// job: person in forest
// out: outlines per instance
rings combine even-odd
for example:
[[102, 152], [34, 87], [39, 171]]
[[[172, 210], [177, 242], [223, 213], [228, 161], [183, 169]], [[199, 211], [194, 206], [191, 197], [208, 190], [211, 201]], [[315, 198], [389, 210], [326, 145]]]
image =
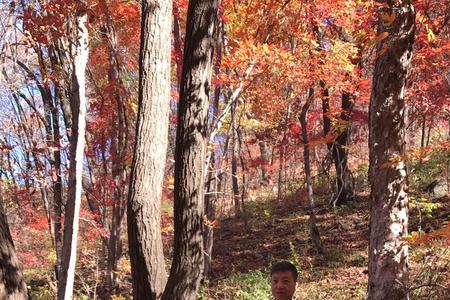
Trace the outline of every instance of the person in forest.
[[271, 269], [271, 287], [272, 295], [275, 300], [295, 300], [294, 294], [297, 286], [298, 272], [294, 264], [290, 262], [286, 261], [281, 261], [273, 265]]

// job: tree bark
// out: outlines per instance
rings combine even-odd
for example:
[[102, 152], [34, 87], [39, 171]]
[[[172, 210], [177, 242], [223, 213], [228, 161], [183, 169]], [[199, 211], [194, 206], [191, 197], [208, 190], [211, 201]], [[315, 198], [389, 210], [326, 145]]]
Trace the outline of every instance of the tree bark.
[[345, 129], [340, 132], [333, 146], [332, 153], [336, 171], [337, 190], [337, 194], [333, 203], [334, 206], [346, 203], [347, 202], [353, 200], [354, 196], [354, 190], [353, 177], [348, 165], [348, 149], [347, 149], [349, 142], [351, 130], [350, 121], [351, 123], [350, 113], [353, 107], [354, 102], [353, 101], [350, 94], [344, 93], [342, 96], [342, 100], [341, 104], [342, 112], [340, 117], [341, 121], [346, 123]]
[[76, 256], [79, 222], [79, 216], [81, 204], [82, 186], [82, 177], [85, 141], [86, 115], [86, 111], [87, 103], [85, 85], [85, 73], [88, 57], [88, 30], [86, 25], [88, 20], [86, 9], [82, 3], [78, 3], [76, 19], [77, 29], [76, 51], [73, 64], [74, 71], [73, 78], [73, 100], [72, 107], [73, 117], [70, 150], [69, 190], [65, 216], [62, 255], [62, 263], [60, 280], [58, 284], [58, 299], [72, 299], [76, 262]]
[[[218, 198], [218, 180], [219, 182], [218, 173], [215, 164], [216, 157], [215, 150], [212, 150], [210, 154], [210, 158], [207, 158], [207, 168], [208, 172], [207, 193], [205, 196], [205, 214], [208, 221], [204, 228], [204, 271], [203, 276], [207, 277], [212, 275], [212, 270], [211, 266], [212, 262], [212, 254], [214, 239], [214, 223], [216, 216], [216, 205]], [[222, 48], [223, 46], [222, 41], [224, 33], [224, 26], [223, 21], [218, 19], [216, 26], [216, 48], [217, 54], [214, 69], [216, 76], [220, 75], [221, 71], [220, 67], [222, 60]], [[214, 92], [213, 115], [214, 117], [213, 126], [219, 123], [219, 105], [221, 93], [221, 86], [216, 84]], [[215, 143], [215, 137], [210, 135], [210, 143]]]
[[29, 299], [27, 287], [22, 275], [22, 269], [17, 257], [4, 210], [3, 205], [3, 201], [1, 195], [1, 189], [0, 191], [0, 299], [21, 300], [25, 300]]
[[[341, 104], [342, 112], [340, 116], [341, 121], [347, 123], [347, 126], [340, 132], [338, 134], [336, 141], [327, 143], [328, 150], [329, 150], [334, 163], [336, 174], [336, 187], [335, 196], [331, 201], [334, 206], [343, 204], [353, 199], [354, 193], [353, 178], [347, 163], [348, 161], [348, 152], [347, 147], [349, 142], [349, 138], [351, 130], [350, 121], [350, 112], [353, 107], [353, 102], [349, 93], [343, 93], [341, 100], [342, 100]], [[323, 89], [322, 107], [323, 113], [323, 131], [325, 136], [329, 134], [332, 131], [331, 120], [328, 114], [330, 110], [329, 99], [329, 93], [328, 88], [325, 87], [325, 83], [321, 81], [321, 86]]]
[[310, 153], [308, 136], [307, 127], [307, 113], [311, 104], [313, 100], [314, 94], [314, 89], [311, 87], [309, 90], [309, 94], [307, 99], [305, 103], [302, 108], [299, 118], [301, 124], [302, 130], [302, 138], [304, 154], [304, 163], [305, 179], [306, 183], [308, 204], [309, 216], [309, 225], [310, 237], [313, 244], [317, 251], [320, 253], [322, 252], [322, 246], [319, 231], [316, 224], [315, 205], [314, 197], [313, 192], [313, 183], [311, 174], [310, 157]]
[[171, 270], [167, 285], [163, 296], [164, 300], [190, 300], [195, 298], [203, 273], [204, 262], [203, 249], [203, 235], [204, 191], [206, 148], [208, 137], [207, 131], [210, 81], [214, 48], [214, 26], [217, 15], [219, 0], [192, 0], [189, 1], [182, 76], [181, 80], [175, 155], [174, 226], [174, 252]]
[[[402, 239], [407, 235], [408, 219], [408, 210], [407, 183], [406, 179], [407, 173], [404, 160], [406, 123], [406, 109], [404, 98], [407, 74], [411, 61], [415, 27], [415, 17], [414, 8], [410, 0], [400, 0], [396, 1], [382, 1], [387, 5], [379, 9], [378, 35], [386, 31], [389, 35], [378, 43], [376, 64], [373, 79], [370, 108], [369, 137], [370, 162], [369, 177], [371, 185], [371, 192], [370, 199], [371, 203], [370, 226], [368, 299], [390, 299], [394, 300], [408, 299], [407, 289], [408, 275], [408, 246]], [[393, 17], [393, 21], [385, 21]]]
[[238, 141], [237, 122], [237, 101], [232, 104], [231, 112], [231, 116], [232, 138], [232, 154], [231, 158], [232, 186], [233, 193], [234, 211], [235, 218], [239, 218], [241, 211], [241, 200], [239, 191], [238, 168], [238, 158], [240, 150]]
[[128, 203], [128, 233], [133, 285], [133, 299], [160, 299], [166, 280], [166, 275], [161, 235], [161, 200], [168, 141], [168, 131], [170, 103], [170, 69], [171, 47], [172, 11], [172, 1], [158, 0], [143, 0], [142, 6], [139, 95], [139, 106], [136, 130], [136, 139], [131, 174], [131, 179]]

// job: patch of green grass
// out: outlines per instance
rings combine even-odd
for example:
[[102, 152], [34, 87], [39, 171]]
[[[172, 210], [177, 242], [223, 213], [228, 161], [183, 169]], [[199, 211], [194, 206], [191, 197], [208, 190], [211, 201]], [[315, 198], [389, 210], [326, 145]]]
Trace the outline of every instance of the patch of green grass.
[[271, 293], [269, 279], [267, 273], [261, 270], [253, 270], [246, 273], [236, 273], [218, 283], [213, 292], [211, 289], [203, 288], [199, 294], [198, 300], [210, 300], [214, 299], [221, 300], [271, 300]]
[[55, 295], [54, 294], [48, 286], [44, 286], [40, 287], [29, 287], [29, 291], [32, 299], [39, 300], [51, 300], [55, 299]]
[[340, 300], [346, 300], [350, 299], [355, 300], [359, 300], [366, 299], [366, 283], [362, 282], [351, 284], [332, 284], [320, 282], [313, 282], [306, 285], [300, 286], [297, 290], [297, 295], [300, 300], [323, 300], [327, 299]]
[[360, 254], [356, 253], [350, 256], [349, 262], [351, 266], [360, 267], [367, 266], [368, 264], [368, 258]]

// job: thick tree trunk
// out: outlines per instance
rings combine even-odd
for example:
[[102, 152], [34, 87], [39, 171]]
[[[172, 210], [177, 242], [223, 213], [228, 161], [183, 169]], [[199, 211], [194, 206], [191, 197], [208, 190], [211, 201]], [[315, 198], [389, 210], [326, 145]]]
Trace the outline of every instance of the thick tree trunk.
[[172, 1], [158, 0], [143, 0], [142, 8], [139, 96], [139, 106], [134, 155], [131, 173], [131, 179], [128, 203], [128, 228], [129, 246], [133, 283], [133, 299], [160, 299], [166, 281], [166, 277], [160, 227], [161, 219], [161, 202], [168, 138], [168, 128], [170, 104], [170, 72], [172, 13]]
[[73, 64], [74, 70], [72, 91], [74, 96], [72, 106], [73, 117], [70, 151], [69, 189], [65, 215], [63, 244], [62, 253], [62, 261], [60, 281], [58, 283], [58, 299], [72, 299], [76, 262], [76, 256], [79, 222], [79, 215], [81, 204], [83, 163], [84, 154], [86, 119], [86, 111], [87, 103], [85, 85], [85, 73], [88, 57], [88, 43], [87, 14], [85, 9], [81, 3], [77, 12], [77, 31], [76, 51]]
[[3, 206], [3, 202], [1, 196], [1, 189], [0, 191], [0, 299], [17, 300], [24, 300], [29, 299], [28, 294], [27, 287], [22, 275], [22, 270], [16, 254]]
[[[407, 174], [404, 160], [405, 144], [405, 127], [406, 109], [404, 97], [407, 74], [411, 61], [415, 27], [415, 15], [413, 6], [410, 0], [400, 0], [396, 1], [386, 1], [386, 7], [379, 8], [379, 15], [378, 34], [385, 32], [389, 34], [386, 39], [380, 41], [377, 47], [377, 57], [373, 80], [370, 108], [370, 133], [369, 137], [370, 163], [369, 175], [371, 186], [371, 200], [369, 258], [369, 271], [368, 300], [389, 299], [395, 300], [408, 299], [407, 289], [408, 275], [408, 247], [403, 238], [407, 236], [408, 218], [408, 199], [406, 191], [407, 183], [406, 178]], [[385, 20], [394, 17], [392, 22]]]
[[320, 253], [322, 252], [322, 246], [319, 231], [316, 224], [315, 205], [314, 197], [313, 192], [313, 184], [311, 172], [310, 159], [310, 153], [308, 136], [307, 127], [307, 113], [311, 104], [313, 100], [314, 94], [314, 89], [310, 88], [308, 97], [304, 105], [303, 105], [299, 119], [302, 129], [302, 138], [304, 154], [304, 165], [305, 177], [307, 192], [309, 215], [309, 225], [310, 237], [313, 244], [317, 251]]
[[163, 296], [164, 300], [190, 300], [195, 298], [203, 273], [204, 262], [203, 247], [203, 235], [204, 191], [206, 148], [208, 138], [207, 131], [210, 81], [214, 48], [214, 26], [217, 15], [219, 0], [191, 0], [189, 2], [184, 53], [183, 68], [181, 80], [175, 155], [174, 227], [174, 252], [170, 276]]

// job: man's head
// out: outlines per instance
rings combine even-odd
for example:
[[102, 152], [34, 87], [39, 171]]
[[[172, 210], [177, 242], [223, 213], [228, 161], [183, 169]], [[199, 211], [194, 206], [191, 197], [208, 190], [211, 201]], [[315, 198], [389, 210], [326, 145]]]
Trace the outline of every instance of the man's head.
[[282, 261], [274, 264], [271, 269], [271, 286], [272, 294], [275, 300], [292, 300], [293, 296], [296, 289], [298, 274], [296, 267], [291, 263], [286, 261]]

